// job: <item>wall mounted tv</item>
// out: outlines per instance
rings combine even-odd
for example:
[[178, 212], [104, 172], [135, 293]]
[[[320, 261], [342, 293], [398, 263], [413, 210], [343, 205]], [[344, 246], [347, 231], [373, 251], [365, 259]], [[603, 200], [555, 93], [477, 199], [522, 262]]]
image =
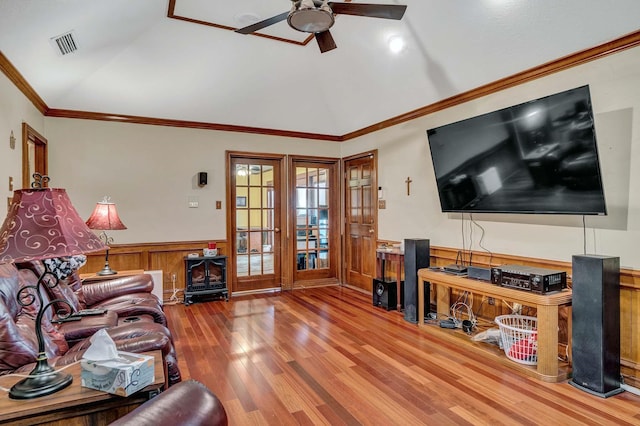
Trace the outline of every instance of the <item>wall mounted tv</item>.
[[596, 142], [589, 86], [584, 86], [426, 131], [428, 138], [442, 210], [446, 212], [575, 214], [580, 215], [606, 215], [606, 209]]

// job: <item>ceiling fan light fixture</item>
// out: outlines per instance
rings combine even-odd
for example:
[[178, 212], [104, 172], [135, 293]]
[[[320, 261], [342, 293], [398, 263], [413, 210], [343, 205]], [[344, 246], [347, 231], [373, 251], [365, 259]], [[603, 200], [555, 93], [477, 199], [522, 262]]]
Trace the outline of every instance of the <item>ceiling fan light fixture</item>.
[[312, 0], [302, 0], [293, 4], [293, 8], [287, 19], [290, 26], [299, 31], [309, 33], [317, 33], [326, 31], [333, 26], [335, 21], [332, 10], [328, 5], [326, 1], [317, 7]]
[[396, 54], [399, 53], [404, 50], [406, 44], [404, 38], [398, 35], [394, 35], [388, 38], [388, 46], [391, 52]]

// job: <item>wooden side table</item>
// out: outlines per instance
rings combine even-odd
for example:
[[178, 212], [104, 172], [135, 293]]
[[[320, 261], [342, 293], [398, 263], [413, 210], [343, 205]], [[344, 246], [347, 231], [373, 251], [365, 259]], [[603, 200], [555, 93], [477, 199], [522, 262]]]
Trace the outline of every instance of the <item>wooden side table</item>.
[[[546, 382], [556, 382], [564, 380], [568, 377], [570, 370], [568, 366], [560, 364], [558, 360], [558, 315], [560, 306], [571, 306], [572, 300], [572, 291], [568, 289], [547, 294], [536, 294], [531, 292], [499, 286], [493, 284], [432, 270], [425, 268], [418, 271], [419, 284], [418, 289], [418, 325], [431, 333], [455, 342], [484, 355], [493, 357], [504, 365]], [[437, 313], [441, 316], [448, 316], [451, 304], [450, 297], [450, 289], [456, 289], [472, 293], [536, 308], [538, 325], [537, 366], [531, 366], [517, 363], [508, 359], [501, 350], [494, 350], [489, 345], [473, 343], [465, 334], [464, 339], [459, 338], [459, 332], [443, 329], [437, 326], [428, 326], [424, 324], [424, 284], [425, 280], [436, 287], [437, 299]], [[571, 337], [571, 314], [569, 314], [568, 333]]]
[[106, 275], [102, 276], [96, 274], [98, 273], [93, 273], [79, 274], [81, 281], [85, 283], [108, 280], [129, 276], [143, 274], [144, 270], [140, 269], [138, 270], [132, 270], [118, 271], [118, 273], [113, 275]]
[[[73, 375], [73, 381], [70, 386], [56, 393], [42, 397], [25, 400], [18, 400], [10, 399], [6, 393], [0, 397], [0, 424], [7, 425], [62, 425], [68, 426], [83, 425], [106, 425], [129, 412], [163, 390], [165, 382], [164, 368], [161, 351], [154, 351], [146, 354], [154, 356], [154, 383], [128, 397], [123, 397], [87, 388], [81, 386], [81, 368], [79, 363], [64, 370]], [[19, 381], [20, 377], [2, 376], [0, 380], [0, 387], [9, 388]]]
[[376, 255], [377, 259], [376, 266], [376, 273], [378, 278], [385, 280], [385, 271], [387, 262], [394, 262], [396, 267], [395, 274], [396, 272], [397, 311], [401, 313], [402, 307], [401, 291], [402, 281], [402, 271], [404, 263], [404, 252], [399, 248], [394, 247], [387, 249], [376, 249]]

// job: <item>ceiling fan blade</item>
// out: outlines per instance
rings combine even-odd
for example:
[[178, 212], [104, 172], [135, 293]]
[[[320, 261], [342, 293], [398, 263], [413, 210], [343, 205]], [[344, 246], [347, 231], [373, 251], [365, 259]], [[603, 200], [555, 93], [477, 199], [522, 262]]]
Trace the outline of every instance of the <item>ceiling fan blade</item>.
[[314, 34], [321, 52], [322, 53], [335, 49], [337, 47], [331, 34], [329, 30]]
[[354, 3], [344, 3], [328, 2], [329, 6], [335, 14], [341, 14], [389, 19], [401, 20], [408, 6], [405, 5], [392, 5], [376, 4]]
[[245, 27], [236, 30], [234, 31], [243, 34], [250, 34], [254, 32], [277, 23], [286, 20], [290, 12], [288, 11], [283, 13], [267, 19]]

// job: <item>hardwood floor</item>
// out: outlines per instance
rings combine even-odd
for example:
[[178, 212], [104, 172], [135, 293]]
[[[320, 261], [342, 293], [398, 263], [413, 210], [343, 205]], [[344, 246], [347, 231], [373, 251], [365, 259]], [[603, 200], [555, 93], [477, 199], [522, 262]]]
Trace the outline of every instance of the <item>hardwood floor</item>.
[[551, 384], [522, 376], [499, 364], [460, 350], [454, 345], [432, 337], [403, 319], [400, 313], [373, 307], [370, 296], [344, 287], [320, 287], [276, 294], [243, 296], [229, 300], [197, 303], [190, 306], [174, 305], [164, 307], [173, 333], [183, 379], [194, 378], [208, 386], [222, 400], [232, 425], [360, 425], [640, 425], [640, 396], [626, 392], [607, 399], [598, 398], [571, 386], [566, 382]]

